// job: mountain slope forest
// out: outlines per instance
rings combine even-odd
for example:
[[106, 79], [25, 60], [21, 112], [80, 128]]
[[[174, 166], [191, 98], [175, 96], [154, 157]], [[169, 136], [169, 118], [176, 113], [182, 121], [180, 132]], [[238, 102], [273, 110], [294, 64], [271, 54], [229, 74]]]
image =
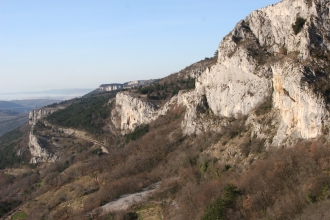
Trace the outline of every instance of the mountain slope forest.
[[329, 91], [330, 41], [329, 0], [294, 0], [283, 0], [278, 3], [253, 12], [236, 26], [221, 42], [214, 56], [195, 63], [176, 73], [155, 81], [150, 85], [94, 94], [37, 109], [30, 112], [29, 123], [0, 136], [0, 218], [5, 219], [146, 219], [160, 220], [165, 219], [181, 220], [190, 219], [209, 220], [224, 219], [328, 219], [330, 215], [330, 139], [329, 135], [330, 121], [328, 95]]

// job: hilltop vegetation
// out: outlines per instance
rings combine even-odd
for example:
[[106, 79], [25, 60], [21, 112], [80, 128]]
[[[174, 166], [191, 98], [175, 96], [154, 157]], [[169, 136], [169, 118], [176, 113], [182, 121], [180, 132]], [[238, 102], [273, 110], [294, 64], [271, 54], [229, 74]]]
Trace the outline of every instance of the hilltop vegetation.
[[77, 102], [62, 110], [56, 112], [47, 117], [47, 120], [52, 123], [60, 126], [74, 128], [84, 130], [90, 133], [96, 135], [104, 133], [102, 129], [105, 124], [105, 119], [109, 117], [111, 105], [108, 103], [110, 99], [115, 97], [117, 91], [113, 91], [100, 95], [93, 96], [86, 98], [84, 98]]
[[142, 87], [142, 86], [137, 88], [136, 93], [144, 95], [147, 94], [147, 100], [164, 100], [170, 98], [175, 95], [181, 90], [186, 90], [186, 89], [190, 90], [195, 88], [195, 79], [189, 77], [186, 79], [178, 79], [169, 83], [159, 84], [161, 83], [155, 83], [148, 86]]

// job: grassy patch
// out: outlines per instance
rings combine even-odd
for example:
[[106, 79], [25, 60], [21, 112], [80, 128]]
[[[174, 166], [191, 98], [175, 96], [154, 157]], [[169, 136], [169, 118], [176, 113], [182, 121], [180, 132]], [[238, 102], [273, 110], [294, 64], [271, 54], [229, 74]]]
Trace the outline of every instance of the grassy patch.
[[21, 219], [25, 219], [29, 216], [24, 212], [16, 212], [13, 216], [12, 214], [11, 220]]
[[144, 206], [137, 210], [136, 212], [141, 220], [161, 220], [161, 210], [159, 206], [153, 204], [149, 204], [149, 205]]

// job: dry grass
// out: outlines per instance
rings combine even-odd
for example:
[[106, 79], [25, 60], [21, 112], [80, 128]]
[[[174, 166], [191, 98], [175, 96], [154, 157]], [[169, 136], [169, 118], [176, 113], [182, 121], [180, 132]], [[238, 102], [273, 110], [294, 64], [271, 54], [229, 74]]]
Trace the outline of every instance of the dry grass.
[[159, 205], [156, 205], [152, 204], [141, 208], [137, 211], [136, 212], [141, 220], [161, 220], [161, 209]]

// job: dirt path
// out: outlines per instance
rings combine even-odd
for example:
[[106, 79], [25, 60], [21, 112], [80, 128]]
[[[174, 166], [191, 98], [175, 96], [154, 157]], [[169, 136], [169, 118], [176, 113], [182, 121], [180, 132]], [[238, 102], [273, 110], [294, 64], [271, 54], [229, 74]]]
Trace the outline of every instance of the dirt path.
[[71, 128], [66, 128], [54, 125], [45, 120], [44, 121], [45, 124], [54, 128], [56, 128], [65, 132], [68, 135], [77, 138], [89, 141], [101, 147], [103, 152], [109, 154], [109, 153], [106, 146], [102, 143], [97, 140], [93, 139], [92, 138], [87, 136], [87, 134], [83, 131], [76, 130]]
[[86, 140], [94, 143], [95, 144], [100, 146], [101, 147], [107, 147], [105, 145], [98, 141], [94, 139], [87, 137], [74, 136], [74, 137]]

